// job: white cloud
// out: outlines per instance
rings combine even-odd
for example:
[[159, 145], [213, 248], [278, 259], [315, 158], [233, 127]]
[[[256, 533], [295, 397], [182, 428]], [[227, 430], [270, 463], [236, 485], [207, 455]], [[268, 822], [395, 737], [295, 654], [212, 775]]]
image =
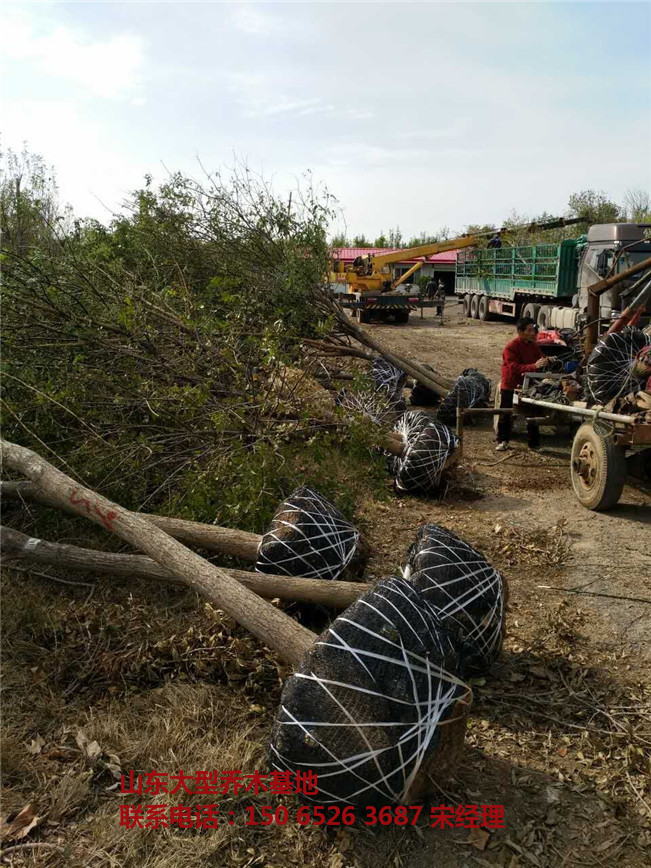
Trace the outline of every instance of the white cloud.
[[249, 3], [239, 3], [231, 10], [230, 21], [232, 26], [236, 29], [244, 33], [251, 35], [268, 35], [272, 33], [278, 33], [281, 29], [281, 22], [277, 19], [262, 11], [259, 6]]
[[144, 62], [144, 48], [142, 39], [138, 36], [128, 33], [112, 36], [103, 41], [91, 39], [81, 31], [58, 25], [47, 32], [38, 32], [37, 19], [14, 13], [4, 17], [0, 47], [0, 51], [6, 60], [14, 60], [31, 66], [38, 72], [51, 77], [66, 79], [94, 96], [105, 98], [117, 98], [127, 91], [131, 91], [139, 87], [141, 69]]

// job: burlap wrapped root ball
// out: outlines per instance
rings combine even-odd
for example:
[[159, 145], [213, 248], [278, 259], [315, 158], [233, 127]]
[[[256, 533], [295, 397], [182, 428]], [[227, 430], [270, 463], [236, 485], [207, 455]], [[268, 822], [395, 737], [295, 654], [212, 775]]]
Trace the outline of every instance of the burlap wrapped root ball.
[[326, 579], [336, 579], [347, 569], [351, 572], [362, 572], [367, 553], [357, 530], [332, 503], [315, 491], [305, 487], [299, 487], [280, 505], [274, 516], [269, 529], [262, 537], [258, 550], [256, 571], [264, 573]]
[[468, 409], [476, 407], [487, 407], [490, 398], [491, 386], [490, 381], [476, 369], [470, 368], [464, 370], [454, 383], [452, 388], [442, 401], [437, 416], [438, 420], [451, 422], [455, 420], [457, 407]]
[[422, 411], [409, 411], [402, 416], [394, 428], [403, 438], [404, 448], [402, 455], [389, 458], [389, 470], [394, 477], [396, 492], [431, 493], [436, 492], [440, 487], [444, 471], [450, 464], [459, 445], [459, 441], [455, 434], [445, 425]]
[[362, 596], [330, 625], [307, 653], [298, 671], [286, 681], [271, 738], [270, 761], [272, 769], [315, 773], [319, 793], [307, 799], [316, 803], [362, 806], [404, 804], [429, 790], [429, 776], [440, 780], [458, 760], [464, 741], [467, 712], [472, 699], [471, 689], [456, 675], [458, 662], [454, 641], [437, 619], [432, 608], [412, 584], [400, 577], [384, 580]]
[[651, 336], [639, 329], [632, 327], [625, 327], [622, 332], [609, 335], [595, 347], [589, 357], [586, 368], [586, 388], [590, 402], [603, 405], [618, 397], [622, 397], [643, 387], [644, 379], [644, 368], [638, 366], [638, 356], [645, 347], [651, 345]]
[[483, 555], [448, 529], [435, 524], [428, 524], [421, 527], [414, 545], [410, 548], [405, 575], [432, 607], [440, 621], [455, 639], [459, 653], [460, 673], [462, 677], [486, 675], [500, 652], [505, 630], [505, 610], [508, 594], [506, 580], [486, 559]]

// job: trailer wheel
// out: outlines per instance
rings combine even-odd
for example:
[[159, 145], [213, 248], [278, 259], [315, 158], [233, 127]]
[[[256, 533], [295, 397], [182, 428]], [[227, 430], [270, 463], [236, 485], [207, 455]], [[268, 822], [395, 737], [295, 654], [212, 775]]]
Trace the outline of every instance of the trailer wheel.
[[591, 510], [606, 510], [615, 505], [621, 496], [626, 479], [627, 473], [624, 448], [616, 445], [611, 437], [601, 433], [590, 423], [585, 423], [580, 426], [573, 441], [571, 459], [571, 475], [573, 488], [577, 498], [582, 505]]
[[465, 318], [471, 318], [471, 304], [472, 298], [471, 294], [466, 294], [463, 298], [463, 310]]
[[489, 310], [489, 299], [487, 295], [483, 295], [479, 298], [478, 305], [478, 311], [477, 315], [479, 320], [484, 322], [490, 320], [491, 316]]
[[472, 319], [477, 319], [478, 315], [479, 295], [473, 294], [471, 299], [470, 306], [470, 315]]

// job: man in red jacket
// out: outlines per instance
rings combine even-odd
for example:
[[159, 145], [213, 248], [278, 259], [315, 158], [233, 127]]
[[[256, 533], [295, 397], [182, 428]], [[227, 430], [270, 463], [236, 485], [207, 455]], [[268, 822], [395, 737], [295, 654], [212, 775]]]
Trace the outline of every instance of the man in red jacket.
[[[517, 321], [517, 337], [508, 343], [503, 350], [500, 387], [500, 408], [512, 408], [514, 390], [522, 385], [525, 373], [537, 371], [547, 366], [550, 361], [543, 354], [536, 341], [536, 333], [534, 321], [528, 317], [523, 317]], [[505, 414], [498, 417], [497, 438], [498, 442], [497, 451], [505, 451], [510, 448], [509, 444], [511, 431], [511, 414]], [[539, 429], [535, 423], [529, 423], [527, 427], [528, 443], [531, 448], [537, 448], [539, 444]]]

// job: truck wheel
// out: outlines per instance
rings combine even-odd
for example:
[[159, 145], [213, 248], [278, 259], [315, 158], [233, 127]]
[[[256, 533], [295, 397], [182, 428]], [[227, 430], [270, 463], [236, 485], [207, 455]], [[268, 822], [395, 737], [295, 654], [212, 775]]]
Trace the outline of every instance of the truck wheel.
[[546, 329], [551, 327], [551, 316], [552, 308], [546, 305], [539, 308], [536, 322], [540, 329]]
[[606, 510], [615, 505], [621, 496], [627, 475], [624, 447], [615, 445], [612, 437], [602, 434], [590, 423], [585, 423], [580, 426], [573, 441], [571, 457], [571, 476], [574, 493], [581, 504], [590, 510]]
[[359, 313], [359, 320], [361, 324], [366, 324], [370, 323], [371, 319], [371, 315], [370, 311], [360, 310]]
[[522, 312], [522, 317], [529, 317], [533, 319], [535, 324], [537, 323], [538, 313], [541, 306], [537, 304], [533, 303], [527, 303]]
[[466, 294], [463, 298], [463, 310], [465, 318], [471, 318], [471, 304], [472, 298], [471, 294]]
[[489, 309], [489, 299], [487, 295], [483, 295], [479, 298], [478, 307], [478, 319], [484, 322], [489, 320], [492, 318]]
[[478, 315], [479, 296], [473, 293], [470, 303], [470, 315], [472, 319], [477, 319]]
[[396, 323], [401, 324], [408, 323], [410, 314], [409, 310], [405, 311], [399, 311], [396, 315]]

